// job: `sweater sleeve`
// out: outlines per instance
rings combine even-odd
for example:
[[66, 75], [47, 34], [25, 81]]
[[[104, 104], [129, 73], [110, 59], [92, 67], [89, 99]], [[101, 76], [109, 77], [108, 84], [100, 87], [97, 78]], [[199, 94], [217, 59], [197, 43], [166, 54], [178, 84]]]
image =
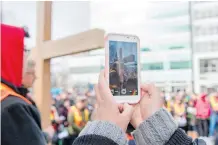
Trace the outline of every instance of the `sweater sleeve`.
[[195, 139], [193, 143], [192, 140], [192, 138], [186, 135], [186, 133], [181, 129], [177, 129], [166, 144], [164, 145], [206, 145], [205, 141], [201, 139]]
[[45, 145], [46, 143], [44, 136], [40, 128], [40, 119], [39, 114], [36, 108], [30, 105], [21, 104], [17, 103], [9, 106], [3, 110], [2, 109], [1, 120], [1, 124], [2, 144], [7, 145]]
[[[83, 137], [83, 140], [89, 138], [89, 142], [91, 138], [94, 142], [96, 138], [97, 140], [97, 136], [102, 136], [100, 137], [104, 140], [107, 140], [111, 142], [111, 141], [118, 145], [126, 145], [127, 143], [126, 135], [125, 134], [122, 130], [122, 129], [117, 126], [116, 125], [106, 121], [91, 121], [93, 122], [88, 122], [88, 123], [79, 135], [78, 139], [82, 139]], [[96, 142], [97, 144], [101, 144]], [[92, 144], [91, 142], [90, 144]], [[93, 145], [95, 145], [94, 143]], [[113, 143], [112, 145], [114, 145]]]
[[176, 130], [178, 127], [176, 123], [170, 113], [164, 109], [162, 108], [153, 115], [146, 120], [142, 123], [139, 126], [134, 132], [133, 135], [136, 141], [137, 145], [147, 144], [152, 145], [164, 145], [170, 138]]
[[182, 129], [178, 129], [177, 125], [174, 120], [170, 113], [164, 109], [160, 109], [160, 110], [146, 120], [142, 123], [139, 126], [134, 132], [133, 135], [136, 141], [136, 144], [139, 145], [149, 144], [150, 145], [206, 145], [206, 144], [203, 140], [199, 139], [196, 139], [193, 143], [192, 140]]

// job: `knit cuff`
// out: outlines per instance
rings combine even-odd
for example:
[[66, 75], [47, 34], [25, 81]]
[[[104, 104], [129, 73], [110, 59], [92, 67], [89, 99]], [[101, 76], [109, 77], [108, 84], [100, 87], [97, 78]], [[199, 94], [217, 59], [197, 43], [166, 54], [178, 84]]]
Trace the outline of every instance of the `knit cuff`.
[[139, 126], [134, 132], [133, 135], [138, 145], [139, 144], [160, 145], [164, 145], [170, 138], [178, 127], [172, 116], [166, 110], [162, 108], [153, 115], [146, 120], [142, 123]]
[[115, 142], [120, 145], [125, 145], [127, 144], [127, 140], [125, 134], [122, 130], [122, 129], [117, 126], [116, 125], [106, 121], [91, 121], [93, 122], [88, 122], [84, 129], [83, 129], [79, 135], [79, 136], [88, 135], [95, 134], [93, 135], [98, 135], [109, 138]]
[[[176, 145], [174, 144], [179, 145], [190, 145], [192, 142], [192, 138], [186, 135], [186, 133], [181, 129], [177, 129], [174, 134], [173, 134], [171, 138], [167, 143], [167, 145]], [[205, 144], [201, 143], [203, 144], [201, 145], [207, 145]]]

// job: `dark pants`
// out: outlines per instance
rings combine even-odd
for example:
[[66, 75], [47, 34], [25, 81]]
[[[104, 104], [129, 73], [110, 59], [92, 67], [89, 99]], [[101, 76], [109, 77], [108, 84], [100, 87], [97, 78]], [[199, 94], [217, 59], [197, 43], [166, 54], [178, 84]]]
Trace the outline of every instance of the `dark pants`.
[[196, 128], [197, 126], [197, 131], [199, 136], [208, 136], [208, 120], [206, 119], [197, 119]]

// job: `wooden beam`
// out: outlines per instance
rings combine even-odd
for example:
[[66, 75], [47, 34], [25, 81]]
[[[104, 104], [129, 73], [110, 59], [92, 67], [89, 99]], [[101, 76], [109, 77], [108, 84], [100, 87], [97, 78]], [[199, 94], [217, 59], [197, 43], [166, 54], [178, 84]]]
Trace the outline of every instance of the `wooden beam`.
[[42, 128], [47, 128], [50, 124], [50, 120], [49, 118], [50, 114], [51, 98], [50, 91], [51, 87], [50, 74], [50, 60], [51, 58], [70, 54], [77, 53], [90, 50], [104, 47], [104, 30], [99, 29], [95, 29], [88, 31], [72, 36], [71, 36], [58, 40], [51, 41], [51, 28], [52, 6], [52, 1], [46, 1], [44, 2], [37, 2], [37, 32], [36, 47], [31, 50], [30, 58], [36, 60], [36, 73], [37, 79], [35, 83], [33, 88], [34, 94], [34, 99], [39, 109], [41, 114], [42, 124]]
[[51, 40], [51, 28], [52, 12], [52, 2], [50, 1], [39, 1], [41, 2], [37, 2], [37, 32], [36, 45], [42, 45], [44, 41]]
[[62, 56], [80, 52], [86, 51], [99, 48], [104, 48], [104, 34], [105, 34], [104, 30], [98, 29], [95, 29], [91, 30], [77, 34], [78, 35], [69, 36], [65, 38], [53, 41], [46, 41], [43, 46], [42, 50], [43, 52], [42, 56], [44, 59], [53, 58], [58, 56]]
[[34, 50], [35, 59], [36, 63], [36, 74], [37, 78], [34, 84], [34, 88], [33, 89], [36, 103], [38, 107], [41, 114], [42, 126], [42, 128], [46, 128], [50, 125], [50, 121], [49, 117], [50, 113], [51, 98], [50, 93], [50, 85], [51, 87], [50, 80], [50, 59], [45, 60], [42, 58], [44, 41], [50, 40], [51, 38], [51, 21], [52, 11], [51, 13], [52, 7], [52, 3], [51, 1], [48, 1], [44, 2], [37, 2], [37, 33], [36, 48], [38, 48]]

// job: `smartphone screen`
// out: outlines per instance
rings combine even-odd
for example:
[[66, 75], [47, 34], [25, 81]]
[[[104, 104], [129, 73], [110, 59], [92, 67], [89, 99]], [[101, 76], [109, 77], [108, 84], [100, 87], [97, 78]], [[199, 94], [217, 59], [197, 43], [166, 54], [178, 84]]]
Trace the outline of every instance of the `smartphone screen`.
[[137, 43], [135, 42], [131, 42], [113, 41], [109, 41], [109, 84], [111, 91], [114, 96], [133, 96], [138, 95], [138, 69], [137, 54], [138, 56], [137, 49]]

